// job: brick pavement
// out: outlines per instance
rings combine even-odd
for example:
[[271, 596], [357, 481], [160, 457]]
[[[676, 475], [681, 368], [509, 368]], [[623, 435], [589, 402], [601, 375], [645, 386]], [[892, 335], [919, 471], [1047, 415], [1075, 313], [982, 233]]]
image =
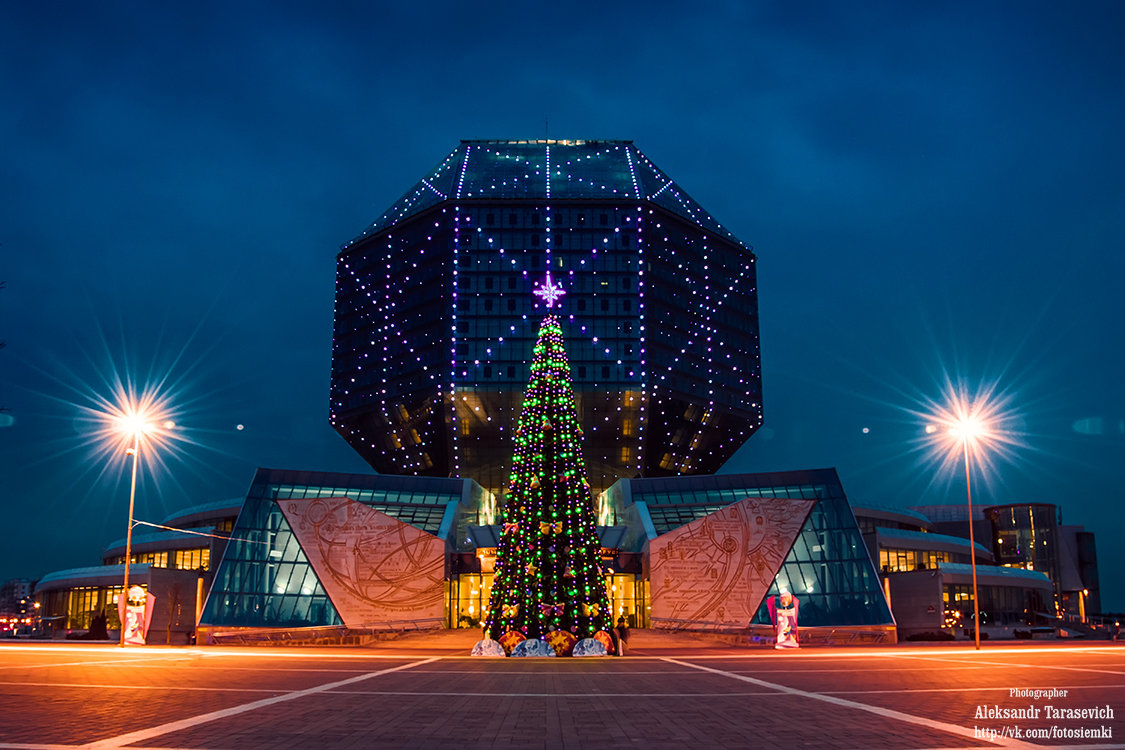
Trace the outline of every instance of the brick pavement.
[[[793, 654], [733, 647], [708, 639], [635, 631], [631, 657], [598, 659], [472, 659], [464, 656], [474, 634], [457, 632], [403, 639], [367, 649], [116, 649], [92, 645], [48, 648], [0, 647], [0, 747], [276, 748], [435, 747], [447, 748], [756, 747], [765, 744], [835, 748], [915, 748], [1031, 746], [998, 738], [995, 744], [972, 736], [972, 727], [1005, 723], [974, 720], [977, 705], [1012, 707], [1044, 703], [1009, 697], [1010, 688], [1065, 688], [1069, 695], [1055, 702], [1068, 708], [1107, 704], [1125, 711], [1125, 650], [1109, 644], [1098, 648], [939, 648], [806, 649]], [[1006, 722], [1023, 726], [1107, 724], [1115, 739], [1065, 741], [1063, 747], [1125, 747], [1125, 725], [1117, 717], [1109, 721]]]

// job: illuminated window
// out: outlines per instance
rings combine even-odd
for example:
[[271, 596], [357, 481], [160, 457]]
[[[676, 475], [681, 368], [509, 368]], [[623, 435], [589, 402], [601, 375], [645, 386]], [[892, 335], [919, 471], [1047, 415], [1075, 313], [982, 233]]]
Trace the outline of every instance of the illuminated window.
[[210, 550], [207, 548], [197, 548], [199, 549], [179, 550], [174, 551], [174, 567], [178, 569], [190, 570], [209, 569], [209, 560]]

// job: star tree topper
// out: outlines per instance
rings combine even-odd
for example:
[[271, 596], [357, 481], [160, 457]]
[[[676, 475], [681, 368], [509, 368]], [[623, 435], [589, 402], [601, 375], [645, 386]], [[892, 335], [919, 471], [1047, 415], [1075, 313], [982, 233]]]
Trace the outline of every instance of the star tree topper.
[[555, 286], [552, 280], [549, 270], [546, 275], [546, 282], [538, 285], [533, 293], [543, 299], [548, 309], [552, 308], [559, 298], [567, 292], [560, 286]]

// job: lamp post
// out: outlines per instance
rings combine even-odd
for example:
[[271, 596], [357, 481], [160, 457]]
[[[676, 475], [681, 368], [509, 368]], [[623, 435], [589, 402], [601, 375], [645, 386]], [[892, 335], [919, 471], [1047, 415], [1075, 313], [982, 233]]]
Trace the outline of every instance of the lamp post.
[[[128, 604], [129, 578], [131, 558], [131, 541], [134, 511], [138, 460], [139, 456], [139, 443], [141, 431], [135, 430], [133, 436], [133, 444], [126, 454], [132, 456], [132, 463], [128, 518], [124, 567], [124, 575], [122, 595], [127, 608]], [[120, 629], [120, 646], [124, 648], [126, 632], [124, 621]]]
[[964, 466], [968, 516], [973, 595], [974, 639], [976, 649], [980, 650], [980, 609], [975, 546], [970, 454], [976, 455], [982, 465], [987, 462], [986, 448], [995, 448], [1012, 441], [996, 429], [996, 425], [1005, 418], [996, 403], [989, 403], [987, 398], [968, 399], [963, 397], [955, 397], [950, 409], [943, 415], [951, 443], [949, 447], [960, 453]]
[[[129, 579], [131, 559], [131, 540], [134, 523], [134, 514], [139, 455], [142, 437], [154, 429], [149, 421], [148, 416], [141, 408], [130, 408], [117, 418], [117, 428], [124, 438], [132, 438], [132, 444], [126, 451], [126, 455], [131, 456], [132, 460], [127, 533], [124, 565], [123, 588], [121, 596], [126, 608], [128, 607]], [[120, 647], [126, 647], [126, 631], [125, 622], [121, 621]]]
[[961, 389], [949, 387], [945, 405], [931, 403], [932, 412], [927, 415], [926, 440], [936, 450], [945, 469], [952, 469], [958, 464], [963, 464], [968, 512], [975, 647], [980, 649], [980, 603], [976, 560], [972, 489], [972, 468], [974, 460], [982, 472], [992, 465], [993, 454], [1010, 461], [1012, 450], [1023, 445], [1020, 435], [1009, 428], [1015, 413], [1010, 408], [1010, 396], [997, 390], [994, 385], [972, 395]]
[[975, 540], [974, 536], [969, 449], [969, 441], [979, 430], [979, 424], [974, 420], [966, 418], [962, 420], [953, 430], [960, 433], [963, 451], [968, 512], [971, 569], [972, 575], [974, 617], [974, 631], [975, 649], [980, 650], [980, 613], [975, 555]]

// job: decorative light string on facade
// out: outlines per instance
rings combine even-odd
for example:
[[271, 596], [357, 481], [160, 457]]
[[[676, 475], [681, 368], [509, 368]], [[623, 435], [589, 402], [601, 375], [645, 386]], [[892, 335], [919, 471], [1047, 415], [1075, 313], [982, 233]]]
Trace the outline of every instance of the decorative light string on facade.
[[[534, 317], [521, 299], [499, 335], [493, 330], [467, 338], [458, 330], [463, 319], [486, 301], [498, 301], [496, 314], [511, 306], [512, 296], [534, 291], [549, 311], [558, 309], [591, 344], [580, 360], [594, 369], [580, 377], [585, 385], [638, 386], [616, 409], [634, 411], [641, 445], [628, 459], [643, 467], [644, 433], [653, 428], [647, 421], [663, 411], [665, 421], [678, 417], [667, 409], [652, 409], [675, 390], [667, 379], [689, 360], [707, 375], [693, 395], [705, 398], [708, 413], [714, 405], [715, 382], [745, 386], [745, 410], [760, 410], [756, 388], [757, 372], [740, 369], [740, 361], [756, 356], [756, 341], [732, 343], [716, 334], [726, 301], [753, 273], [752, 255], [744, 267], [711, 268], [713, 252], [707, 232], [735, 238], [628, 142], [465, 142], [363, 234], [383, 230], [443, 200], [528, 200], [523, 216], [544, 217], [541, 248], [524, 223], [506, 228], [482, 221], [489, 205], [457, 204], [434, 213], [433, 227], [422, 244], [415, 228], [387, 235], [385, 256], [380, 259], [341, 254], [340, 283], [351, 285], [361, 300], [368, 300], [356, 328], [372, 332], [348, 340], [355, 366], [350, 379], [355, 394], [345, 387], [333, 397], [333, 425], [341, 425], [337, 415], [366, 400], [376, 404], [388, 425], [405, 425], [392, 435], [394, 446], [379, 445], [349, 426], [348, 431], [371, 451], [402, 453], [405, 468], [426, 469], [424, 448], [414, 448], [406, 417], [400, 415], [403, 354], [437, 386], [439, 402], [446, 405], [451, 434], [450, 468], [458, 475], [464, 468], [465, 437], [459, 423], [472, 417], [457, 392], [460, 382], [477, 389], [490, 377], [484, 370], [527, 360], [509, 353], [532, 338]], [[440, 258], [444, 241], [452, 245], [454, 265], [432, 280], [450, 293], [449, 370], [425, 357], [439, 342], [429, 338], [414, 340], [404, 327], [414, 324], [415, 297], [434, 262], [424, 255], [437, 249]], [[662, 334], [678, 348], [651, 362], [650, 303], [646, 297], [652, 286], [645, 272], [649, 262], [660, 262], [683, 273], [679, 281], [690, 289], [691, 314], [685, 321], [671, 320], [672, 329]], [[609, 226], [583, 223], [580, 209], [574, 221], [560, 223], [562, 209], [552, 203], [559, 194], [578, 199], [637, 200], [648, 204], [608, 208], [615, 217]], [[526, 281], [520, 289], [473, 288], [487, 280], [501, 280], [514, 270]], [[656, 207], [668, 210], [707, 231], [695, 233], [672, 221], [666, 229]], [[592, 326], [606, 304], [618, 328], [613, 336]], [[559, 274], [540, 285], [530, 275], [544, 270], [530, 260], [541, 250], [546, 259], [546, 272]], [[573, 293], [568, 299], [542, 297], [538, 292], [564, 282]], [[619, 296], [629, 275], [635, 282], [636, 310], [625, 308], [630, 300]], [[580, 250], [575, 239], [594, 233], [593, 241]], [[699, 450], [694, 440], [677, 449], [689, 454]], [[588, 288], [575, 289], [584, 274], [591, 282]], [[698, 276], [684, 270], [699, 267], [704, 271]], [[376, 266], [383, 272], [379, 280], [371, 273]], [[490, 422], [505, 409], [484, 416]], [[617, 173], [616, 183], [600, 176]], [[592, 300], [594, 310], [581, 309]]]

